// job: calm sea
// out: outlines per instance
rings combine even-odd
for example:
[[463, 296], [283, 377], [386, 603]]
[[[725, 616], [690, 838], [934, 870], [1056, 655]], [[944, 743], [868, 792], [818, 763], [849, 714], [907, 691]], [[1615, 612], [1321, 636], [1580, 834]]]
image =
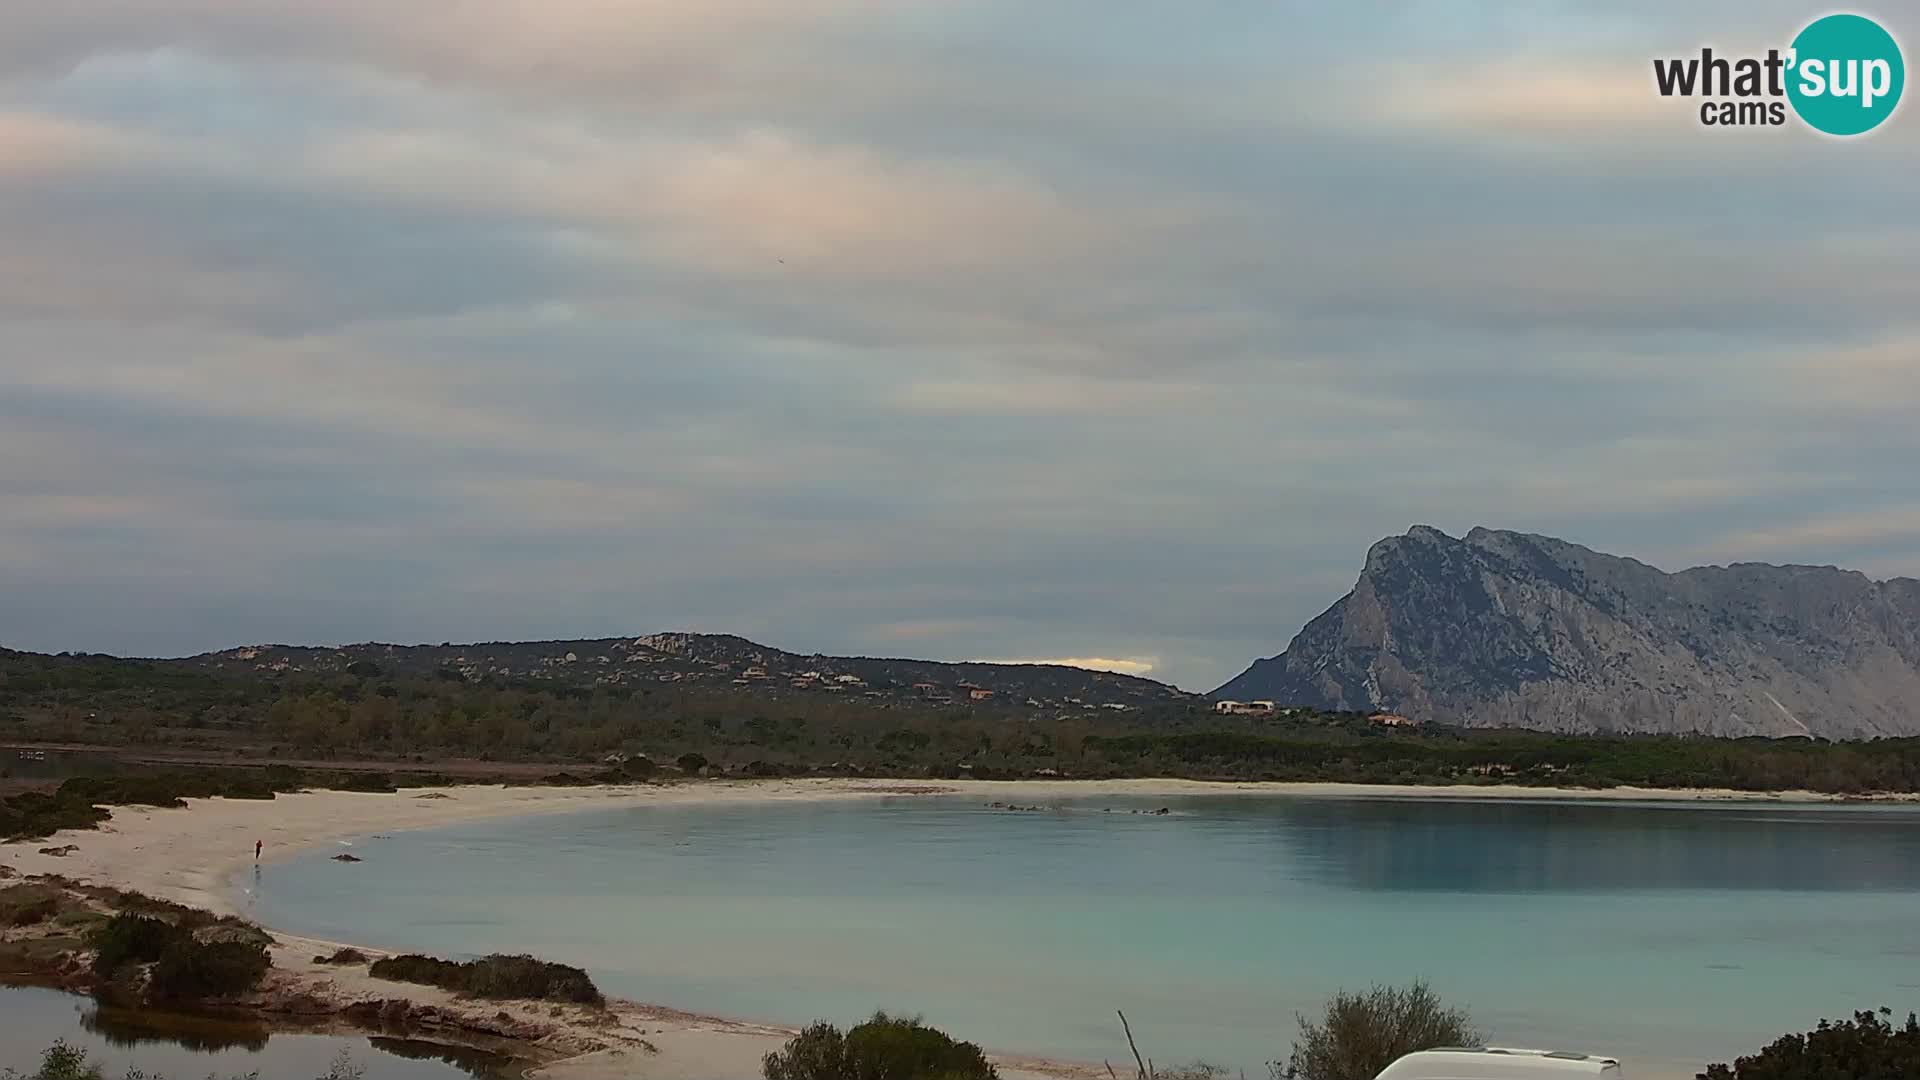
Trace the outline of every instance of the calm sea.
[[610, 993], [715, 1014], [788, 1023], [855, 1020], [877, 1008], [911, 1014], [995, 1049], [1096, 1060], [1126, 1056], [1114, 1012], [1124, 1009], [1146, 1053], [1163, 1062], [1203, 1058], [1259, 1075], [1288, 1049], [1297, 1014], [1336, 988], [1426, 978], [1500, 1044], [1597, 1051], [1627, 1058], [1641, 1075], [1682, 1074], [1855, 1008], [1920, 1006], [1920, 810], [1880, 806], [1690, 805], [1285, 797], [1076, 798], [1043, 813], [994, 810], [971, 798], [942, 797], [593, 812], [355, 840], [356, 865], [309, 852], [243, 881], [254, 916], [289, 930], [378, 946], [460, 954], [521, 950], [587, 967]]

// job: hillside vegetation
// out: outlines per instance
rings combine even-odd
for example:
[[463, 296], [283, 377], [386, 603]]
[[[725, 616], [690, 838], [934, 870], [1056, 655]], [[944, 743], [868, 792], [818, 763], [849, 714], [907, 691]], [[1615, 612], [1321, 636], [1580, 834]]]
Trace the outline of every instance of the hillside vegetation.
[[[1706, 787], [1768, 791], [1804, 789], [1843, 794], [1920, 791], [1920, 738], [1857, 741], [1661, 736], [1589, 736], [1445, 727], [1382, 727], [1361, 714], [1300, 710], [1289, 714], [1219, 715], [1200, 700], [1180, 699], [1117, 709], [1082, 703], [1045, 707], [975, 706], [837, 694], [744, 692], [730, 685], [584, 685], [532, 678], [474, 677], [441, 669], [430, 675], [405, 675], [368, 663], [351, 670], [271, 673], [210, 670], [187, 663], [0, 653], [0, 741], [127, 746], [145, 753], [193, 753], [253, 766], [292, 760], [399, 762], [458, 758], [535, 763], [581, 780], [613, 766], [632, 779], [675, 771], [747, 776], [864, 774], [907, 777], [1146, 776], [1354, 782]], [[224, 792], [262, 797], [313, 778], [261, 774]], [[137, 801], [147, 795], [118, 790], [69, 792], [69, 812], [88, 802]], [[31, 764], [0, 758], [0, 767], [27, 770]]]

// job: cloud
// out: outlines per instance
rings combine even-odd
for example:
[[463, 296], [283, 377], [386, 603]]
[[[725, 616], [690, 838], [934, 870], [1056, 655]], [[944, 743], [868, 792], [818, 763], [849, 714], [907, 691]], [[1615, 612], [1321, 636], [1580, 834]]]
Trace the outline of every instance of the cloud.
[[[11, 17], [0, 58], [0, 453], [2, 640], [32, 647], [190, 651], [239, 641], [549, 637], [687, 626], [747, 633], [796, 650], [1047, 657], [1090, 650], [1200, 688], [1267, 654], [1349, 586], [1368, 543], [1417, 519], [1538, 529], [1645, 558], [1907, 559], [1915, 353], [1920, 264], [1909, 182], [1920, 155], [1912, 124], [1854, 146], [1796, 136], [1706, 139], [1646, 90], [1649, 57], [1694, 48], [1717, 27], [1801, 18], [1786, 7], [1569, 5], [1438, 18], [1423, 9], [1128, 9], [1103, 4], [637, 3], [464, 1], [430, 11], [362, 1], [76, 0]], [[1339, 65], [1280, 63], [1302, 41]]]
[[1544, 62], [1538, 59], [1505, 57], [1478, 65], [1413, 63], [1372, 72], [1365, 82], [1376, 96], [1372, 109], [1378, 118], [1418, 130], [1452, 129], [1524, 139], [1578, 132], [1584, 137], [1661, 134], [1694, 137], [1698, 119], [1668, 100], [1649, 93], [1648, 63], [1636, 69], [1618, 62]]
[[1914, 565], [1920, 566], [1920, 506], [1897, 506], [1850, 513], [1824, 514], [1767, 528], [1747, 530], [1722, 536], [1712, 545], [1717, 551], [1750, 557], [1792, 558], [1794, 553], [1841, 550], [1857, 551], [1899, 543], [1914, 555]]
[[0, 177], [12, 182], [44, 174], [65, 172], [131, 158], [134, 149], [125, 138], [98, 126], [20, 110], [0, 110]]
[[1096, 657], [1071, 657], [1067, 658], [1025, 658], [981, 659], [970, 662], [993, 664], [1030, 664], [1064, 666], [1138, 676], [1146, 676], [1155, 669], [1157, 657], [1119, 659]]

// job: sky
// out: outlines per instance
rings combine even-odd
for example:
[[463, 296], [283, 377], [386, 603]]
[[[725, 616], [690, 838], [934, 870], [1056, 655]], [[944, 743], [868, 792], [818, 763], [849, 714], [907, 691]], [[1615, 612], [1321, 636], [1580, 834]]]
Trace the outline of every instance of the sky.
[[[826, 0], [27, 0], [0, 13], [0, 645], [168, 656], [251, 643], [429, 642], [610, 636], [678, 629], [739, 633], [792, 651], [962, 659], [1075, 659], [1208, 690], [1287, 640], [1350, 587], [1372, 542], [1418, 523], [1541, 531], [1669, 568], [1741, 560], [1840, 564], [1880, 576], [1920, 574], [1920, 121], [1911, 102], [1873, 135], [1838, 141], [1795, 127], [1712, 130], [1652, 89], [1651, 58], [1780, 46], [1823, 8], [1766, 1], [1388, 3]], [[1888, 5], [1888, 28], [1920, 42], [1920, 14]]]

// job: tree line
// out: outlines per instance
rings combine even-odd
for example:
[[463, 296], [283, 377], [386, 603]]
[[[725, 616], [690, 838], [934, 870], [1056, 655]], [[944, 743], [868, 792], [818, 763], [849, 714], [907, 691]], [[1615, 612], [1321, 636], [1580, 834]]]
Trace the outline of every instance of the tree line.
[[598, 766], [610, 755], [699, 760], [699, 770], [742, 775], [864, 774], [912, 777], [1143, 776], [1388, 783], [1713, 787], [1758, 791], [1802, 789], [1839, 794], [1920, 791], [1920, 738], [1860, 741], [1725, 739], [1690, 736], [1584, 736], [1509, 730], [1380, 728], [1359, 715], [1305, 711], [1285, 716], [1221, 716], [1202, 703], [1171, 702], [1127, 710], [983, 708], [817, 694], [770, 696], [727, 688], [676, 685], [584, 687], [525, 680], [470, 681], [454, 673], [404, 678], [369, 664], [331, 675], [221, 675], [160, 662], [0, 652], [0, 739], [199, 750], [259, 759], [458, 758]]

